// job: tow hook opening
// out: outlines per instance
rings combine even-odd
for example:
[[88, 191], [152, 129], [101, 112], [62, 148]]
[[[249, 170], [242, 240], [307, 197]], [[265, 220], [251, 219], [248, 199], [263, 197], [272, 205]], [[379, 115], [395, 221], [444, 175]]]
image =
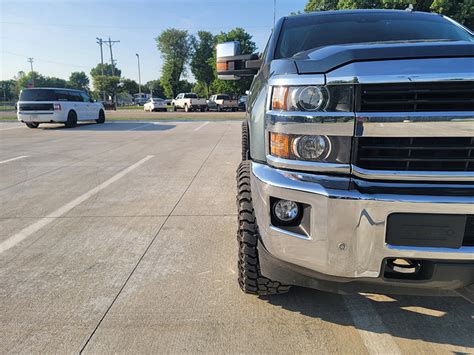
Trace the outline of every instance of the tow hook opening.
[[390, 279], [411, 280], [425, 280], [431, 278], [432, 270], [431, 263], [421, 260], [405, 258], [390, 258], [385, 260], [384, 267], [384, 278]]

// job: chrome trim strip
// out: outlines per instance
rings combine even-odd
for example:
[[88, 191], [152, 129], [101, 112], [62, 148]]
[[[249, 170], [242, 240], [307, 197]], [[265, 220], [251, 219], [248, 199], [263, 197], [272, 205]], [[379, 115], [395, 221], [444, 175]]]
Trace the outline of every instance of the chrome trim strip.
[[310, 74], [306, 75], [290, 74], [285, 75], [279, 75], [272, 77], [269, 81], [268, 85], [273, 86], [290, 86], [311, 85], [325, 85], [325, 76], [322, 74]]
[[372, 136], [385, 137], [474, 137], [474, 112], [470, 111], [462, 111], [458, 112], [388, 112], [374, 113], [356, 112], [356, 124], [355, 135], [358, 137], [368, 137]]
[[43, 112], [27, 111], [18, 111], [18, 114], [27, 115], [52, 115], [55, 113], [53, 112]]
[[327, 173], [350, 174], [350, 164], [324, 163], [304, 161], [286, 159], [278, 158], [268, 154], [267, 156], [267, 160], [270, 165], [278, 168], [298, 170], [307, 171]]
[[[464, 214], [468, 213], [465, 206], [473, 207], [473, 200], [472, 196], [455, 196], [433, 195], [400, 195], [378, 194], [366, 194], [362, 193], [357, 190], [345, 190], [333, 188], [327, 188], [318, 182], [309, 180], [305, 178], [303, 173], [278, 169], [261, 163], [252, 162], [252, 173], [261, 182], [272, 186], [288, 190], [305, 192], [339, 200], [343, 199], [400, 203], [425, 203], [431, 206], [438, 203], [452, 206], [465, 207], [460, 209], [456, 208], [451, 208], [448, 213], [460, 213]], [[328, 176], [328, 180], [335, 178], [339, 181], [345, 178]], [[390, 213], [405, 211], [400, 209], [392, 209]], [[289, 199], [297, 200], [297, 196], [288, 196]], [[421, 211], [417, 210], [418, 214]]]
[[398, 83], [427, 82], [456, 81], [474, 81], [474, 58], [470, 57], [464, 58], [439, 58], [417, 59], [406, 59], [360, 62], [354, 62], [334, 70], [326, 75], [327, 85], [357, 84]]
[[354, 113], [344, 112], [318, 112], [268, 111], [265, 118], [267, 130], [271, 132], [294, 134], [312, 134], [342, 136], [353, 136], [354, 130], [354, 124], [355, 118]]
[[351, 165], [353, 175], [368, 180], [398, 180], [421, 181], [454, 181], [474, 182], [474, 172], [449, 172], [427, 171], [413, 171], [369, 170], [358, 167], [354, 165]]
[[457, 249], [451, 248], [447, 248], [425, 247], [416, 247], [400, 246], [396, 246], [388, 244], [386, 244], [387, 248], [392, 250], [407, 251], [427, 252], [434, 253], [467, 253], [474, 254], [474, 247], [462, 247]]

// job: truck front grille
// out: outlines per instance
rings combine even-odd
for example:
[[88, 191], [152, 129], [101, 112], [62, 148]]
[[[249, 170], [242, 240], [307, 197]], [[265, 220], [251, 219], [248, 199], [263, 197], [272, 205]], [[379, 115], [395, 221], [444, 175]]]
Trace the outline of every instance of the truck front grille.
[[474, 171], [474, 137], [418, 137], [414, 138], [396, 137], [361, 137], [356, 139], [357, 150], [354, 162], [357, 167], [370, 170], [422, 171], [446, 171], [459, 172]]
[[436, 82], [432, 83], [385, 84], [369, 84], [359, 86], [357, 112], [423, 112], [446, 111], [474, 111], [474, 82], [460, 82], [456, 83], [444, 82]]

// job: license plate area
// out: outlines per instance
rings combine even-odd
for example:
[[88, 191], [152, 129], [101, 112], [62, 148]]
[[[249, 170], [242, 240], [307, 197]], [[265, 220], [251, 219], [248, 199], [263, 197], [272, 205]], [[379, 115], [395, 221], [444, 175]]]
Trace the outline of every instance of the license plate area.
[[461, 248], [465, 234], [467, 215], [431, 214], [395, 213], [388, 216], [387, 222], [386, 243], [391, 245], [400, 246], [425, 247], [454, 248]]

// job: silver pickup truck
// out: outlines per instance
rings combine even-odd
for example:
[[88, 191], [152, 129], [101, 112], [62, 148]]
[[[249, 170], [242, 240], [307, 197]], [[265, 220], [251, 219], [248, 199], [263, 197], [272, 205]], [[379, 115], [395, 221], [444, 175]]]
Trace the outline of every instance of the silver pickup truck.
[[245, 76], [254, 76], [247, 104], [247, 118], [242, 127], [242, 162], [237, 170], [238, 240], [238, 267], [240, 288], [247, 293], [265, 295], [285, 292], [295, 285], [343, 293], [362, 292], [444, 295], [460, 295], [474, 302], [474, 54], [473, 33], [447, 17], [423, 12], [383, 10], [358, 10], [314, 13], [283, 18], [277, 23], [262, 55], [241, 54], [237, 41], [219, 44], [217, 48], [217, 70], [220, 78], [230, 80]]

